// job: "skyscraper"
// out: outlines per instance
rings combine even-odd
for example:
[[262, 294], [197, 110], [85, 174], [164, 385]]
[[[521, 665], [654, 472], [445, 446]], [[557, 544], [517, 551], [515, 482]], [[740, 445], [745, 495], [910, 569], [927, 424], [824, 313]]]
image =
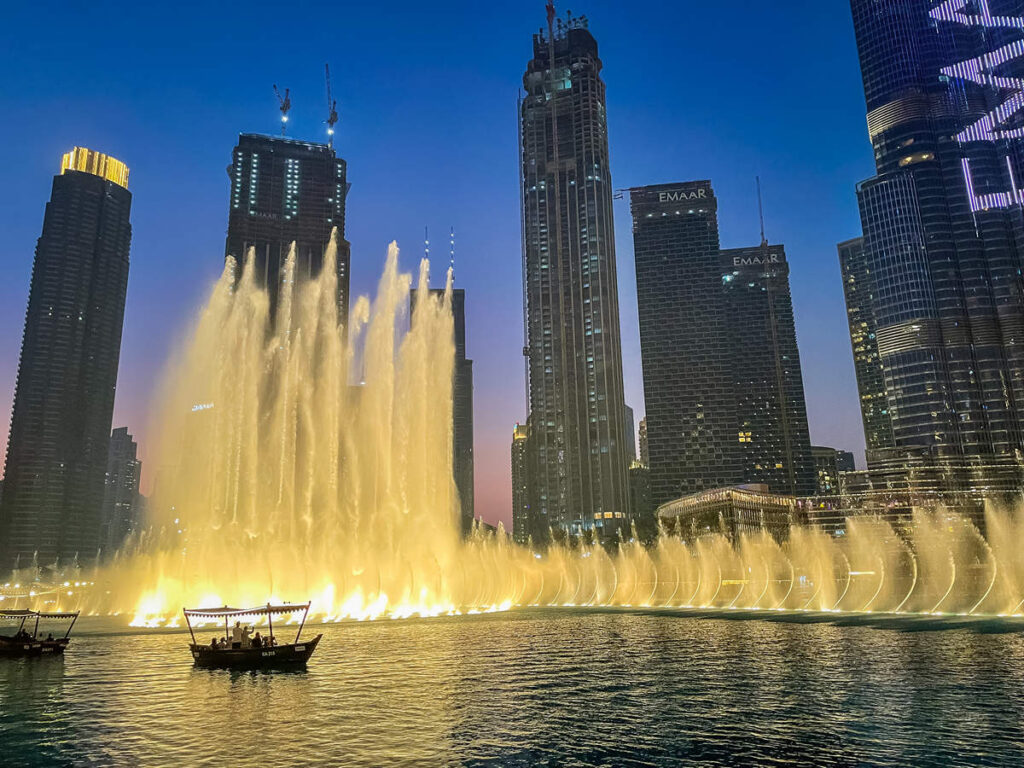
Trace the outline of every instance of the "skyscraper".
[[839, 472], [851, 472], [855, 470], [854, 458], [852, 453], [827, 447], [813, 445], [811, 449], [815, 465], [816, 481], [815, 495], [835, 495], [840, 493]]
[[649, 448], [647, 436], [647, 422], [645, 417], [640, 420], [638, 427], [639, 461], [645, 466], [649, 466]]
[[628, 516], [627, 463], [625, 459], [624, 404], [612, 204], [605, 98], [598, 47], [584, 17], [556, 21], [550, 4], [548, 29], [533, 36], [533, 54], [523, 78], [525, 93], [520, 101], [521, 178], [525, 296], [530, 402], [530, 443], [536, 475], [532, 483], [532, 506], [540, 529], [555, 528], [574, 534], [596, 527], [606, 533], [617, 528]]
[[709, 181], [639, 187], [630, 191], [635, 260], [652, 502], [655, 507], [684, 495], [742, 482], [737, 439], [738, 428], [727, 320], [723, 308], [723, 293], [716, 200]]
[[114, 552], [124, 540], [139, 525], [140, 501], [139, 490], [142, 464], [137, 455], [137, 444], [125, 426], [113, 430], [110, 438], [103, 510], [103, 527], [101, 538], [105, 551]]
[[318, 274], [333, 229], [337, 231], [337, 261], [339, 316], [347, 322], [349, 301], [350, 245], [345, 239], [345, 205], [349, 187], [346, 164], [330, 145], [254, 134], [240, 134], [228, 172], [232, 182], [226, 253], [241, 264], [252, 248], [254, 252], [254, 268], [257, 280], [267, 287], [274, 306], [291, 244], [296, 246], [295, 276], [300, 279]]
[[868, 450], [893, 447], [893, 436], [886, 394], [884, 375], [879, 355], [872, 301], [871, 274], [866, 261], [862, 238], [856, 238], [839, 244], [838, 249], [852, 349], [866, 444]]
[[513, 432], [511, 448], [512, 508], [512, 533], [514, 541], [521, 544], [526, 543], [531, 535], [530, 522], [529, 475], [529, 458], [528, 447], [529, 431], [527, 425], [516, 424]]
[[40, 563], [69, 562], [77, 555], [83, 562], [93, 559], [101, 546], [101, 520], [109, 438], [117, 375], [129, 265], [131, 193], [127, 190], [128, 167], [113, 157], [79, 147], [63, 156], [60, 173], [54, 180], [35, 254], [7, 453], [3, 502], [0, 513], [0, 570], [18, 563], [26, 566], [37, 552]]
[[652, 502], [657, 505], [697, 492], [743, 483], [766, 483], [774, 493], [802, 495], [813, 493], [814, 472], [784, 246], [764, 243], [757, 247], [720, 250], [716, 199], [708, 180], [637, 188], [631, 190], [639, 317], [646, 406], [646, 423]]
[[[966, 482], [989, 482], [978, 475], [981, 467], [1017, 464], [1022, 446], [1021, 405], [1024, 401], [1024, 219], [1021, 214], [1024, 156], [1018, 95], [1024, 84], [1024, 3], [1019, 0], [952, 0], [921, 2], [902, 0], [851, 0], [877, 175], [857, 185], [864, 240], [864, 263], [871, 276], [870, 305], [895, 448], [901, 451], [924, 449]], [[869, 451], [869, 466], [882, 454]]]
[[738, 445], [744, 483], [766, 483], [774, 494], [809, 495], [815, 490], [815, 476], [789, 280], [789, 266], [783, 245], [764, 242], [760, 246], [720, 251], [720, 266], [729, 351], [732, 358], [733, 388], [736, 404]]
[[[455, 348], [455, 362], [453, 390], [453, 473], [460, 501], [461, 527], [464, 536], [471, 530], [474, 518], [473, 385], [473, 361], [466, 358], [465, 289], [453, 289], [451, 297]], [[415, 318], [416, 289], [410, 292], [410, 317]], [[431, 289], [430, 294], [438, 300], [444, 297], [445, 289]]]
[[633, 409], [627, 405], [624, 407], [625, 415], [625, 429], [624, 433], [625, 445], [625, 456], [628, 463], [631, 464], [637, 459], [636, 438], [635, 418]]

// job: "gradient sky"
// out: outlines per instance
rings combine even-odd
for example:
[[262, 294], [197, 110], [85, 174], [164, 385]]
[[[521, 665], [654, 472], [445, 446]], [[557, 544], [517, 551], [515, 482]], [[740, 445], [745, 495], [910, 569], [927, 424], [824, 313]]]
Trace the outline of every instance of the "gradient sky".
[[[222, 269], [229, 187], [226, 169], [239, 132], [277, 132], [279, 123], [272, 83], [292, 90], [290, 136], [323, 141], [326, 112], [322, 65], [330, 61], [341, 120], [335, 142], [353, 182], [347, 210], [354, 294], [372, 292], [390, 239], [403, 247], [403, 266], [411, 271], [422, 253], [423, 227], [430, 226], [439, 245], [452, 225], [458, 238], [457, 285], [467, 290], [468, 355], [475, 360], [476, 512], [488, 521], [510, 521], [509, 443], [513, 424], [525, 417], [516, 98], [535, 32], [545, 21], [543, 0], [433, 2], [395, 0], [385, 3], [58, 3], [8, 4], [0, 31], [0, 146], [4, 147], [0, 192], [0, 439], [6, 440], [33, 255], [52, 181], [63, 153], [76, 144], [112, 154], [130, 165], [134, 235], [114, 426], [126, 425], [138, 437], [145, 460], [148, 403], [166, 356]], [[835, 244], [860, 232], [853, 184], [874, 173], [849, 9], [845, 2], [578, 0], [558, 7], [587, 15], [605, 67], [613, 181], [616, 187], [710, 178], [718, 196], [722, 247], [753, 245], [759, 241], [754, 176], [761, 175], [769, 240], [787, 245], [812, 442], [863, 452], [863, 440]], [[639, 419], [644, 410], [630, 219], [627, 199], [615, 209], [626, 397]]]

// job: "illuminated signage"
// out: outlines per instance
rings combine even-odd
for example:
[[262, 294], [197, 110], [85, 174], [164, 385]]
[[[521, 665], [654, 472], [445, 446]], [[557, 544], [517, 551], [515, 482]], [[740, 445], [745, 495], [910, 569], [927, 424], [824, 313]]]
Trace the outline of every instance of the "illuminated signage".
[[[960, 144], [1024, 138], [1024, 129], [1017, 125], [1016, 117], [1024, 108], [1024, 78], [1000, 74], [999, 70], [1009, 63], [1024, 58], [1024, 39], [1017, 39], [978, 56], [941, 69], [945, 76], [996, 90], [1003, 100], [995, 108], [962, 130], [956, 137]], [[985, 30], [1014, 29], [1024, 31], [1024, 18], [992, 15], [987, 0], [943, 0], [930, 11], [932, 20]], [[972, 211], [990, 208], [1000, 208], [1015, 204], [1024, 204], [1024, 194], [1017, 184], [1009, 157], [1005, 157], [1010, 189], [977, 195], [974, 188], [969, 160], [965, 157], [962, 162], [964, 176]]]
[[[735, 266], [758, 265], [766, 263], [765, 259], [759, 256], [741, 257], [738, 256], [733, 258], [733, 265]], [[767, 262], [772, 264], [781, 263], [779, 255], [775, 253], [772, 253], [767, 255]]]
[[708, 190], [704, 188], [693, 190], [680, 190], [664, 191], [659, 193], [658, 199], [660, 203], [669, 202], [688, 201], [706, 199]]

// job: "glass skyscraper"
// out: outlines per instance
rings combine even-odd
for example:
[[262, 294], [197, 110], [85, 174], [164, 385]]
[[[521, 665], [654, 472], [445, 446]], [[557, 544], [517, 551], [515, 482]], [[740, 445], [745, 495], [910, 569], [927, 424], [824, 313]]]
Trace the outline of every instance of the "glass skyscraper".
[[606, 533], [619, 527], [629, 516], [624, 403], [612, 203], [604, 84], [597, 44], [584, 17], [556, 20], [549, 6], [549, 29], [533, 36], [533, 54], [523, 79], [525, 92], [520, 101], [521, 178], [525, 302], [530, 403], [531, 513], [536, 516], [535, 530], [559, 529], [574, 534], [597, 527]]
[[[470, 532], [474, 519], [474, 457], [473, 442], [474, 438], [473, 415], [473, 361], [466, 357], [465, 289], [453, 289], [451, 298], [455, 351], [452, 395], [453, 399], [453, 474], [459, 496], [461, 530], [464, 536]], [[410, 319], [415, 318], [417, 289], [413, 288], [410, 294]], [[446, 289], [430, 289], [430, 293], [435, 300], [442, 300]]]
[[[1024, 84], [1024, 3], [1019, 0], [851, 0], [877, 175], [857, 185], [863, 232], [862, 262], [853, 251], [844, 262], [844, 279], [857, 282], [857, 296], [846, 295], [854, 333], [854, 313], [860, 315], [859, 328], [874, 334], [885, 392], [892, 446], [899, 450], [924, 450], [949, 467], [1016, 462], [1021, 452], [1021, 406], [1024, 399], [1024, 220], [1021, 215], [1024, 156], [1017, 95]], [[868, 447], [887, 448], [888, 433], [874, 394], [878, 382], [863, 373], [872, 366], [870, 348], [857, 367]], [[869, 465], [893, 452], [869, 451]]]
[[329, 145], [291, 139], [253, 134], [240, 134], [228, 172], [232, 181], [226, 251], [240, 266], [252, 248], [256, 280], [267, 288], [274, 306], [290, 246], [294, 241], [296, 248], [296, 279], [309, 278], [319, 272], [332, 231], [336, 229], [339, 316], [347, 323], [349, 302], [350, 246], [345, 239], [345, 205], [349, 188], [346, 164]]
[[39, 565], [70, 564], [77, 557], [83, 565], [93, 560], [102, 546], [101, 531], [111, 423], [117, 377], [129, 266], [131, 194], [128, 190], [128, 168], [117, 159], [82, 147], [64, 155], [60, 175], [55, 176], [35, 254], [7, 452], [3, 499], [0, 508], [0, 572], [17, 564], [25, 568], [37, 556]]
[[872, 303], [871, 274], [868, 267], [862, 238], [855, 238], [837, 245], [843, 281], [844, 294], [866, 444], [868, 450], [893, 447], [892, 427], [889, 415], [883, 371], [879, 357]]
[[773, 492], [800, 495], [813, 493], [814, 475], [799, 355], [797, 347], [785, 249], [779, 244], [724, 250], [719, 247], [717, 202], [709, 180], [635, 188], [631, 190], [638, 305], [646, 407], [646, 439], [649, 456], [651, 499], [656, 506], [692, 493], [744, 483], [766, 483]]

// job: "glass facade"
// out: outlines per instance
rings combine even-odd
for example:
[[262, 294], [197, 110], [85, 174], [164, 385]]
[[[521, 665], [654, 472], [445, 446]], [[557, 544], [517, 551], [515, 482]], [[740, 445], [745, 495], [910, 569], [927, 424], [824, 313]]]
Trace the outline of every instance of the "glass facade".
[[614, 532], [628, 519], [629, 505], [620, 332], [605, 94], [597, 43], [583, 18], [570, 18], [533, 38], [533, 54], [523, 78], [524, 92], [519, 104], [525, 308], [530, 410], [531, 509], [539, 534], [552, 529], [575, 535], [598, 527], [603, 534]]
[[[1020, 456], [1024, 309], [1021, 197], [1017, 189], [1024, 157], [1014, 98], [1006, 99], [1024, 71], [1024, 1], [924, 2], [905, 0], [852, 0], [851, 4], [865, 90], [869, 129], [878, 175], [857, 186], [864, 237], [863, 269], [870, 273], [870, 306], [895, 447], [925, 448], [938, 459], [981, 457], [1013, 459]], [[864, 412], [870, 446], [876, 414]], [[868, 309], [863, 294], [856, 302], [860, 312]], [[862, 407], [868, 394], [861, 383]]]
[[256, 279], [268, 288], [273, 307], [283, 275], [283, 268], [292, 243], [296, 246], [296, 277], [302, 279], [318, 274], [331, 233], [336, 230], [339, 315], [347, 322], [349, 302], [350, 245], [345, 239], [345, 205], [349, 188], [346, 164], [329, 145], [254, 134], [241, 134], [228, 170], [231, 180], [231, 195], [226, 254], [240, 264], [251, 252]]
[[39, 564], [91, 562], [103, 546], [102, 519], [110, 434], [129, 269], [131, 192], [119, 182], [107, 179], [110, 174], [127, 183], [127, 169], [115, 159], [83, 149], [64, 157], [60, 176], [55, 176], [35, 254], [7, 452], [3, 500], [0, 509], [0, 572], [17, 564], [29, 567], [35, 558]]
[[646, 436], [652, 503], [659, 505], [693, 493], [743, 483], [767, 484], [775, 493], [812, 494], [814, 475], [799, 355], [797, 347], [786, 256], [781, 244], [725, 250], [719, 248], [716, 198], [708, 180], [631, 189], [638, 304], [646, 407]]

